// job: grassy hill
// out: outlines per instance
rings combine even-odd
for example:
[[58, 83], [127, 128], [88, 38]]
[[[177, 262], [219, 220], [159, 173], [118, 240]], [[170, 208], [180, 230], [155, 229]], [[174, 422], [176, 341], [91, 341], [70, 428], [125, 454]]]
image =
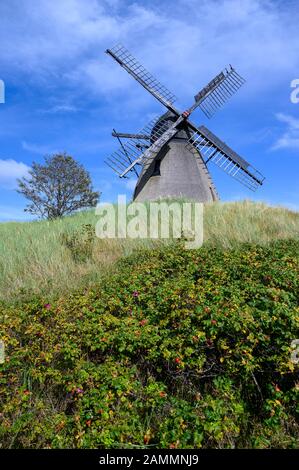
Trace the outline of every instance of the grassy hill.
[[[116, 260], [133, 252], [137, 247], [153, 247], [153, 242], [146, 240], [100, 240], [84, 231], [84, 225], [90, 224], [93, 231], [97, 218], [93, 211], [81, 213], [55, 221], [41, 221], [22, 223], [0, 223], [0, 299], [27, 298], [31, 291], [48, 295], [66, 292], [77, 287], [91, 285], [112, 267]], [[235, 247], [239, 242], [248, 242], [265, 244], [277, 239], [297, 238], [299, 234], [299, 214], [283, 208], [270, 207], [262, 203], [243, 202], [217, 203], [205, 206], [204, 217], [204, 244], [227, 248]]]
[[[205, 243], [201, 249], [186, 250], [182, 241], [152, 244], [148, 241], [94, 241], [88, 224], [94, 224], [95, 216], [91, 213], [83, 213], [59, 221], [1, 225], [3, 300], [0, 304], [0, 339], [5, 343], [6, 359], [0, 366], [0, 440], [2, 448], [105, 448], [299, 448], [299, 406], [298, 365], [291, 360], [291, 342], [299, 336], [299, 263], [298, 214], [279, 208], [270, 208], [262, 204], [244, 202], [206, 206]], [[24, 291], [14, 291], [14, 283]]]

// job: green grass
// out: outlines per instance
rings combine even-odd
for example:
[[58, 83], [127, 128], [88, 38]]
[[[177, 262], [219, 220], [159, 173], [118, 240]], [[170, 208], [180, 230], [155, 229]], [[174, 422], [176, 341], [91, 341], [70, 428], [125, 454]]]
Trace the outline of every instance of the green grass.
[[2, 448], [201, 448], [299, 448], [298, 407], [298, 366], [291, 361], [291, 342], [298, 337], [299, 259], [299, 214], [283, 208], [245, 201], [206, 205], [204, 212], [204, 247], [194, 250], [186, 250], [184, 241], [96, 239], [94, 230], [98, 217], [91, 211], [53, 221], [0, 224], [0, 338], [5, 345], [5, 363], [0, 365], [0, 440]]
[[[13, 222], [0, 224], [0, 299], [7, 300], [28, 296], [30, 292], [41, 293], [50, 296], [64, 293], [77, 287], [90, 285], [98, 281], [103, 274], [112, 269], [116, 260], [131, 253], [141, 246], [150, 248], [155, 244], [150, 240], [100, 240], [95, 237], [92, 247], [92, 255], [83, 262], [76, 261], [71, 252], [61, 241], [62, 234], [79, 232], [83, 225], [88, 224], [94, 227], [98, 218], [92, 210], [54, 221], [38, 221], [22, 223]], [[204, 243], [226, 248], [232, 248], [241, 242], [248, 242], [266, 244], [277, 239], [298, 238], [299, 232], [299, 213], [291, 211], [281, 207], [270, 207], [265, 204], [244, 201], [231, 203], [216, 203], [205, 206], [204, 215]]]

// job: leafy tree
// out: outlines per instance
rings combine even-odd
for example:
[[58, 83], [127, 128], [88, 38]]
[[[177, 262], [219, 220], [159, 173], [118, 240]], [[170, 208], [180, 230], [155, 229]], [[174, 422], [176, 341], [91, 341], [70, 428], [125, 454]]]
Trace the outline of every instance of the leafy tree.
[[90, 175], [82, 165], [77, 162], [70, 156], [65, 153], [59, 153], [45, 158], [45, 164], [43, 165], [33, 162], [28, 178], [24, 177], [18, 180], [18, 192], [27, 198], [30, 202], [24, 210], [30, 213], [48, 219], [52, 219], [69, 214], [79, 209], [90, 207], [95, 207], [101, 193], [93, 191]]

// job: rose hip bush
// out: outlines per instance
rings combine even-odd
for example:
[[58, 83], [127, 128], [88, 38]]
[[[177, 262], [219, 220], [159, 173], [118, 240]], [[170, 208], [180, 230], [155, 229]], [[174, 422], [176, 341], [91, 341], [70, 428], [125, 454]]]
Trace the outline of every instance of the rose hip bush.
[[1, 305], [1, 338], [6, 344], [6, 360], [0, 367], [0, 441], [2, 447], [23, 448], [166, 448], [284, 448], [299, 447], [298, 365], [291, 362], [291, 341], [299, 336], [299, 241], [276, 241], [269, 246], [245, 245], [229, 251], [209, 247], [188, 251], [179, 243], [150, 251], [139, 251], [118, 263], [114, 273], [105, 277], [95, 288], [71, 294], [54, 302], [39, 297], [16, 305]]

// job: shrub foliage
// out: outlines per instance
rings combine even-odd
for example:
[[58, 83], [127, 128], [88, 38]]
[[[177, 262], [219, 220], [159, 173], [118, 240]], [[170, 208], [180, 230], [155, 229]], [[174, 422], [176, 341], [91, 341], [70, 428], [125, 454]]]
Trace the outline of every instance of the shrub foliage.
[[95, 239], [93, 226], [90, 224], [85, 224], [75, 231], [68, 233], [61, 233], [61, 242], [69, 251], [72, 257], [75, 262], [84, 262], [91, 259], [93, 247]]
[[291, 361], [291, 341], [299, 337], [298, 327], [299, 241], [278, 241], [267, 247], [244, 245], [229, 251], [218, 249], [185, 250], [180, 243], [150, 251], [141, 251], [119, 262], [113, 275], [107, 276], [94, 288], [48, 304], [46, 299], [37, 298], [17, 306], [1, 306], [1, 336], [6, 345], [6, 362], [1, 365], [0, 400], [1, 407], [0, 438], [3, 447], [110, 448], [148, 447], [155, 448], [242, 448], [298, 447], [299, 436], [298, 423], [298, 366]]

